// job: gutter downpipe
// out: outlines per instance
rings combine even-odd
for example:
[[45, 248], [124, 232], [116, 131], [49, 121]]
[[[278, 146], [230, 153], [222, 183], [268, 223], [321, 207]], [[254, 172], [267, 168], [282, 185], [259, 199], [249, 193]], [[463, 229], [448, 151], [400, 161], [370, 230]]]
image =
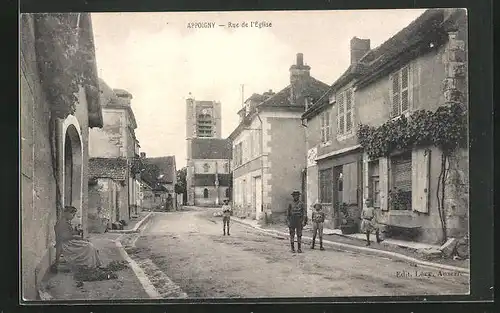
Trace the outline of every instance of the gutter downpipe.
[[261, 126], [260, 133], [261, 131], [260, 138], [261, 144], [260, 148], [261, 157], [260, 155], [261, 163], [261, 212], [263, 212], [264, 199], [263, 195], [264, 183], [264, 164], [263, 159], [264, 155], [263, 136], [263, 122], [260, 116], [258, 107], [256, 107], [256, 114], [260, 122]]

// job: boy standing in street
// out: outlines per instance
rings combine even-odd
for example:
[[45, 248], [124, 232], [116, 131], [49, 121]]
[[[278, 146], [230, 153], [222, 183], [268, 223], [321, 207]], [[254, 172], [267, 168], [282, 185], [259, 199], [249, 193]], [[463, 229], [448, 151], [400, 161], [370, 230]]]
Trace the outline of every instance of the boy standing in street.
[[311, 249], [314, 249], [315, 245], [315, 242], [317, 234], [319, 235], [320, 249], [320, 250], [324, 250], [323, 245], [322, 237], [323, 235], [323, 226], [325, 218], [325, 214], [322, 210], [322, 205], [319, 203], [315, 203], [313, 206], [312, 218], [313, 234]]
[[369, 198], [365, 200], [365, 207], [362, 211], [361, 216], [362, 221], [361, 224], [361, 231], [365, 233], [367, 242], [365, 246], [370, 246], [370, 234], [375, 231], [377, 243], [379, 243], [382, 241], [380, 237], [379, 228], [378, 226], [376, 213], [371, 200]]
[[230, 236], [229, 226], [230, 222], [231, 211], [232, 211], [231, 207], [228, 202], [228, 200], [224, 200], [224, 205], [222, 206], [223, 218], [223, 234], [225, 237], [226, 233], [226, 224], [227, 226], [227, 235]]

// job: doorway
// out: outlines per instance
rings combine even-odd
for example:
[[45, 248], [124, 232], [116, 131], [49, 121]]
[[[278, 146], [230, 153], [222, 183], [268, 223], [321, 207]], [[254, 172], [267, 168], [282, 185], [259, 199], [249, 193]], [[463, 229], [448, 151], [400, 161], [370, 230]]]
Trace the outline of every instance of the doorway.
[[343, 204], [343, 166], [336, 166], [333, 170], [333, 219], [334, 229], [340, 228], [341, 222], [340, 206]]
[[262, 180], [260, 176], [254, 178], [254, 195], [253, 193], [255, 207], [256, 217], [258, 220], [261, 216], [263, 211], [262, 200]]
[[77, 210], [75, 217], [72, 221], [75, 225], [82, 225], [82, 210], [81, 206], [82, 194], [82, 150], [80, 136], [75, 126], [72, 123], [67, 129], [64, 138], [64, 150], [63, 155], [64, 159], [63, 175], [64, 183], [63, 202], [65, 207], [69, 205], [75, 207]]

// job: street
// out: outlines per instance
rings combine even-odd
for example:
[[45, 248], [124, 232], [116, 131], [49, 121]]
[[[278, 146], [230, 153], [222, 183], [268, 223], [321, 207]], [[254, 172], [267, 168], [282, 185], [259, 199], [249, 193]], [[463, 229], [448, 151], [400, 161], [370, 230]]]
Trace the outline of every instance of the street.
[[216, 209], [196, 209], [196, 210], [155, 214], [136, 241], [134, 247], [126, 248], [129, 254], [143, 269], [157, 290], [165, 297], [175, 297], [175, 293], [165, 290], [167, 281], [172, 281], [186, 293], [189, 298], [219, 298], [298, 297], [384, 296], [468, 294], [469, 276], [412, 266], [404, 262], [366, 255], [360, 253], [336, 250], [326, 245], [326, 251], [311, 250], [309, 241], [303, 244], [303, 254], [289, 252], [289, 238], [265, 234], [245, 225], [235, 222], [231, 222], [231, 236], [222, 236], [222, 218], [212, 216]]

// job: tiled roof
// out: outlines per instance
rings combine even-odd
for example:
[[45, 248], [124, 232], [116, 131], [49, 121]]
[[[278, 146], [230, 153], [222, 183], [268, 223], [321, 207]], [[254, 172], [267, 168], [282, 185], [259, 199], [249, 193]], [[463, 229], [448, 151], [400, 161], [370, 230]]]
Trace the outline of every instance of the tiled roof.
[[[305, 104], [295, 105], [290, 102], [290, 95], [291, 85], [288, 85], [280, 91], [268, 98], [264, 101], [257, 105], [243, 120], [231, 134], [228, 138], [235, 138], [248, 123], [251, 116], [253, 112], [259, 108], [281, 108], [293, 110], [300, 108], [303, 110], [305, 108]], [[307, 83], [306, 90], [304, 96], [312, 98], [313, 103], [320, 99], [328, 90], [330, 86], [310, 76]]]
[[[332, 85], [330, 89], [324, 96], [336, 90], [352, 80], [356, 80], [355, 85], [361, 86], [376, 77], [381, 69], [407, 51], [411, 49], [423, 41], [430, 39], [444, 27], [446, 23], [452, 23], [462, 17], [465, 11], [460, 9], [428, 9], [415, 20], [392, 37], [383, 43], [378, 47], [371, 50], [362, 57], [359, 63], [350, 66]], [[304, 113], [303, 118], [311, 118], [325, 106], [325, 96], [322, 99], [314, 104], [308, 111]], [[446, 21], [446, 10], [454, 10]]]
[[90, 158], [89, 161], [89, 178], [111, 178], [117, 180], [125, 180], [127, 176], [127, 160], [123, 158]]
[[[215, 174], [195, 174], [194, 177], [194, 182], [195, 186], [200, 186], [198, 187], [207, 186], [215, 186]], [[230, 186], [231, 175], [229, 174], [219, 174], [218, 176], [219, 182], [219, 186]]]
[[227, 139], [209, 138], [195, 138], [191, 140], [192, 159], [231, 159], [232, 155], [232, 146], [231, 141]]
[[158, 174], [164, 176], [158, 180], [158, 182], [163, 183], [173, 183], [176, 177], [176, 173], [175, 156], [167, 156], [163, 157], [153, 157], [144, 159], [144, 164], [156, 166], [158, 169]]

